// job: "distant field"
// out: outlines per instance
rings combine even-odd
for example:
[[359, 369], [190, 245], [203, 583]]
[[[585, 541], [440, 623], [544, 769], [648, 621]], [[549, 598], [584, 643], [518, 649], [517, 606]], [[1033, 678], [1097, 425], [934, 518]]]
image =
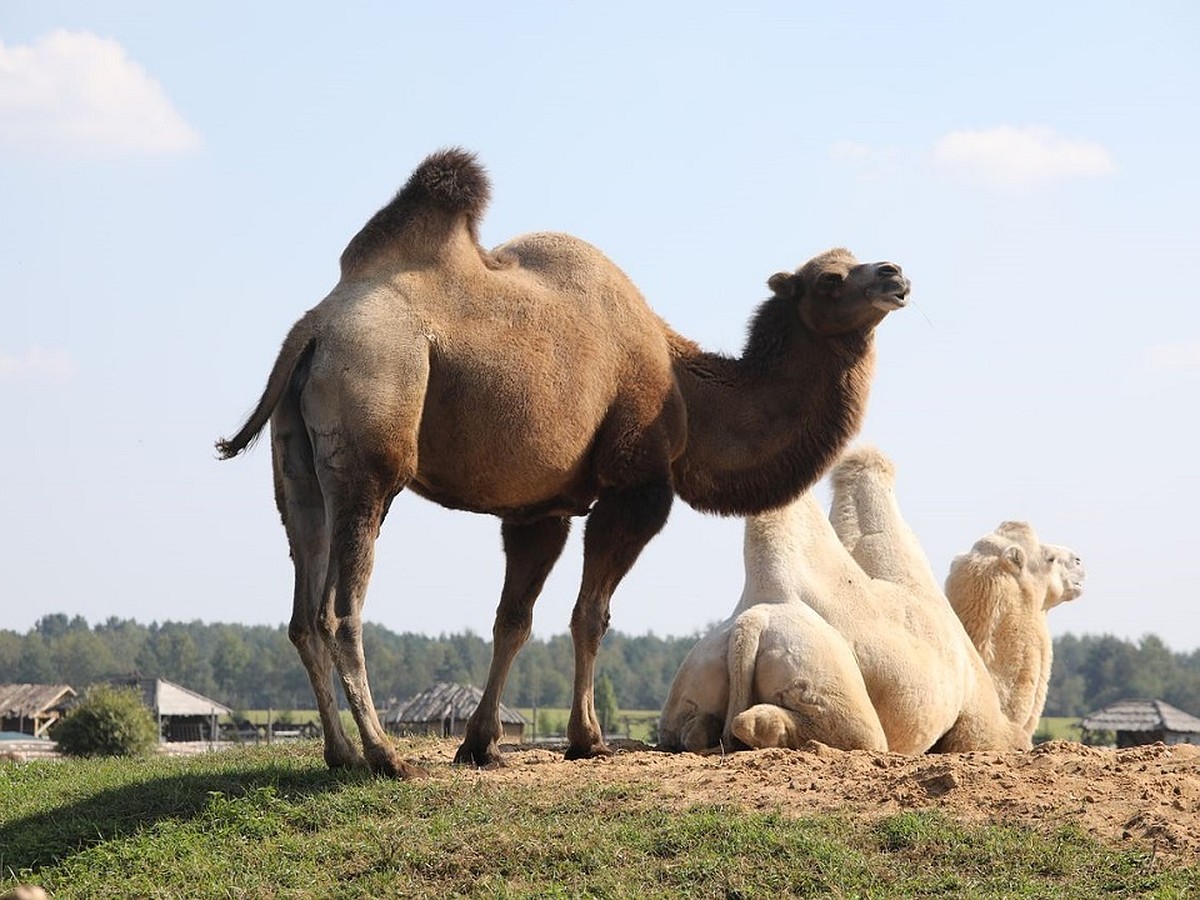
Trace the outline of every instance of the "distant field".
[[[655, 727], [660, 710], [622, 710], [618, 713], [613, 734], [649, 743], [653, 742]], [[563, 707], [540, 707], [537, 711], [537, 728], [527, 731], [527, 738], [565, 736], [570, 709]], [[1036, 735], [1036, 740], [1057, 740], [1080, 741], [1079, 717], [1042, 717]], [[277, 724], [285, 722], [297, 726], [308, 722], [319, 724], [319, 716], [316, 710], [272, 710], [270, 719]], [[251, 710], [245, 712], [250, 721], [257, 725], [264, 725], [268, 720], [268, 710]], [[348, 711], [342, 711], [343, 723], [353, 734], [356, 730], [353, 720]], [[530, 707], [517, 709], [528, 721], [533, 722], [534, 712]]]
[[[610, 729], [610, 734], [651, 743], [660, 710], [620, 710], [616, 718], [614, 728]], [[539, 707], [537, 711], [537, 725], [536, 732], [527, 732], [528, 737], [548, 737], [565, 736], [570, 708]], [[534, 717], [532, 708], [517, 708], [528, 721], [533, 722]]]
[[1081, 731], [1079, 727], [1080, 717], [1041, 717], [1034, 739], [1040, 742], [1044, 735], [1046, 740], [1054, 740], [1081, 741]]

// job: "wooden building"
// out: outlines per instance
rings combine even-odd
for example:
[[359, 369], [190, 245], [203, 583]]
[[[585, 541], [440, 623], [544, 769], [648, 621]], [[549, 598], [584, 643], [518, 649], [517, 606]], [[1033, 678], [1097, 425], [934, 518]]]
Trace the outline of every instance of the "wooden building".
[[0, 684], [0, 731], [26, 734], [38, 738], [45, 738], [50, 728], [65, 712], [77, 692], [68, 685], [14, 684]]
[[[393, 733], [413, 735], [460, 736], [464, 734], [466, 721], [478, 706], [482, 698], [482, 690], [474, 686], [449, 683], [438, 683], [410, 700], [388, 710], [384, 716], [384, 726]], [[519, 740], [523, 738], [527, 721], [521, 713], [501, 704], [500, 717], [504, 737]]]
[[1200, 744], [1200, 719], [1160, 700], [1138, 699], [1123, 699], [1083, 717], [1080, 727], [1089, 732], [1103, 731], [1116, 733], [1116, 747], [1121, 748], [1160, 742], [1167, 744]]
[[162, 679], [132, 677], [110, 680], [112, 686], [134, 688], [141, 692], [144, 704], [155, 714], [159, 724], [160, 740], [171, 742], [184, 741], [215, 741], [219, 735], [217, 721], [220, 716], [231, 714], [232, 710], [220, 703], [172, 682]]

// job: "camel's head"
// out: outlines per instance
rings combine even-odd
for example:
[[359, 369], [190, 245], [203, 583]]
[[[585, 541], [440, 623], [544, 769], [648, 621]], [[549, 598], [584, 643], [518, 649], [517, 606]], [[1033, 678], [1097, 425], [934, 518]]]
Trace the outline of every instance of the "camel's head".
[[816, 256], [793, 273], [777, 273], [768, 280], [768, 285], [777, 297], [794, 300], [805, 325], [816, 334], [826, 336], [868, 331], [876, 326], [890, 312], [906, 305], [911, 284], [898, 265], [890, 262], [859, 263], [847, 249], [837, 248]]
[[1046, 565], [1051, 573], [1051, 586], [1047, 594], [1044, 606], [1047, 610], [1060, 603], [1074, 600], [1081, 595], [1086, 574], [1081, 558], [1070, 549], [1059, 545], [1043, 544], [1042, 549]]
[[[1027, 608], [1048, 610], [1065, 601], [1076, 599], [1082, 592], [1085, 573], [1081, 559], [1069, 548], [1041, 543], [1034, 529], [1026, 522], [1004, 521], [990, 534], [977, 541], [970, 553], [956, 559], [952, 567], [952, 578], [956, 568], [962, 566], [965, 572], [970, 562], [980, 568], [991, 568], [994, 576], [1009, 579]], [[952, 591], [948, 579], [947, 596]]]

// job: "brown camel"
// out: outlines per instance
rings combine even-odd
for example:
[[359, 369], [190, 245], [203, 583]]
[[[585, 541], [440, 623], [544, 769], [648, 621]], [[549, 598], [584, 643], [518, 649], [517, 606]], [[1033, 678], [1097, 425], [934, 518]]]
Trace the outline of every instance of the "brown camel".
[[570, 623], [576, 658], [567, 758], [607, 754], [592, 702], [595, 658], [608, 622], [611, 593], [667, 518], [675, 490], [696, 509], [743, 516], [786, 502], [817, 480], [861, 423], [873, 367], [873, 330], [888, 312], [905, 305], [909, 283], [894, 263], [859, 264], [847, 250], [833, 250], [768, 281], [774, 295], [757, 310], [741, 360], [705, 353], [659, 320], [624, 273], [592, 246], [565, 234], [528, 234], [488, 252], [477, 243], [477, 224], [490, 194], [487, 176], [472, 154], [452, 149], [427, 157], [395, 197], [351, 241], [341, 256], [341, 278], [330, 294], [300, 319], [287, 336], [259, 403], [237, 435], [216, 444], [223, 459], [245, 450], [269, 420], [276, 495], [296, 571], [290, 635], [308, 671], [321, 714], [328, 765], [363, 765], [339, 721], [330, 676], [335, 669], [361, 735], [366, 764], [374, 771], [403, 777], [417, 772], [398, 758], [380, 726], [369, 690], [361, 639], [361, 613], [378, 532], [392, 500], [404, 487], [445, 506], [499, 516], [507, 567], [494, 627], [493, 657], [481, 704], [469, 721], [455, 760], [482, 765], [500, 761], [498, 704], [511, 664], [531, 631], [533, 605], [567, 538], [570, 516], [587, 515], [582, 583]]

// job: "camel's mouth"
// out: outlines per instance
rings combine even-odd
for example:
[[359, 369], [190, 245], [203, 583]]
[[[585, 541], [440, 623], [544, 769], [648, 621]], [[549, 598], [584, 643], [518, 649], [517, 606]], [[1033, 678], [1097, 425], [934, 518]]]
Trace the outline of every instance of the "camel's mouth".
[[888, 312], [905, 307], [908, 303], [908, 297], [911, 287], [911, 283], [908, 278], [900, 277], [879, 286], [873, 291], [870, 301], [875, 308]]
[[1065, 602], [1077, 599], [1083, 593], [1085, 576], [1081, 574], [1068, 576], [1065, 587], [1062, 600]]

